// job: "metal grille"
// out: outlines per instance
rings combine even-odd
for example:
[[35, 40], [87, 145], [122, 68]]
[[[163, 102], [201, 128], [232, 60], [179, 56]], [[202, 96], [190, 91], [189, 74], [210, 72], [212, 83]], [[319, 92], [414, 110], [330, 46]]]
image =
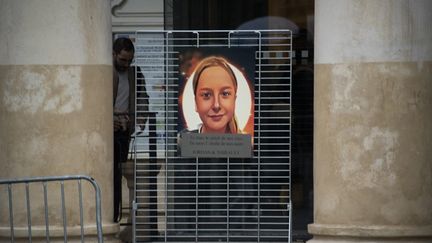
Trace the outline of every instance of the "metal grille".
[[[30, 242], [34, 241], [58, 242], [61, 237], [65, 243], [72, 238], [72, 242], [86, 242], [84, 229], [90, 227], [85, 225], [85, 219], [89, 219], [88, 215], [84, 216], [84, 211], [95, 211], [97, 242], [103, 243], [103, 239], [101, 215], [101, 203], [100, 188], [94, 179], [90, 177], [81, 175], [72, 175], [70, 176], [56, 176], [10, 179], [0, 179], [0, 206], [8, 209], [8, 216], [1, 219], [8, 219], [10, 228], [9, 235], [2, 233], [0, 237], [0, 242], [21, 242], [26, 241]], [[87, 187], [83, 188], [82, 183], [83, 180], [88, 182], [94, 189], [94, 198], [95, 202], [93, 206], [87, 207], [83, 203], [89, 200], [83, 197], [83, 190], [88, 191]], [[79, 212], [79, 226], [68, 222], [68, 217], [72, 218], [73, 222], [77, 217], [71, 214], [72, 208]], [[27, 220], [27, 226], [23, 226], [21, 221], [17, 224], [14, 220], [20, 221], [24, 216]], [[65, 187], [69, 188], [72, 195], [65, 195]], [[96, 242], [96, 238], [88, 236], [88, 241]], [[44, 215], [43, 219], [36, 218], [34, 215]], [[68, 237], [68, 231], [74, 231], [73, 235]], [[79, 228], [79, 240], [77, 233]], [[75, 187], [77, 190], [70, 190]], [[70, 184], [65, 183], [69, 180]], [[32, 223], [32, 220], [37, 221]]]
[[[150, 115], [148, 126], [144, 133], [137, 135], [134, 143], [135, 165], [135, 194], [133, 219], [134, 239], [138, 242], [291, 242], [291, 219], [292, 213], [290, 189], [291, 175], [290, 159], [291, 155], [291, 57], [292, 41], [291, 32], [287, 30], [253, 31], [137, 31], [135, 41], [136, 47], [135, 64], [140, 67], [145, 77]], [[254, 53], [254, 116], [253, 157], [248, 159], [230, 158], [182, 158], [177, 155], [178, 98], [179, 88], [179, 53], [181, 49], [190, 47], [207, 48], [245, 48], [252, 49]], [[137, 97], [137, 122], [141, 115], [139, 111], [139, 92]]]

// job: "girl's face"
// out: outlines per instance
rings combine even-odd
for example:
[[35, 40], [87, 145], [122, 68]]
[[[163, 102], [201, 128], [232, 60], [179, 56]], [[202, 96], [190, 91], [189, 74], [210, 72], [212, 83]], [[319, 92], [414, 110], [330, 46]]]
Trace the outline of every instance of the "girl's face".
[[235, 109], [236, 91], [233, 80], [226, 70], [218, 66], [212, 66], [203, 70], [197, 83], [195, 98], [196, 110], [198, 113], [203, 124], [202, 128], [202, 132], [207, 133], [225, 133], [229, 122], [233, 118]]

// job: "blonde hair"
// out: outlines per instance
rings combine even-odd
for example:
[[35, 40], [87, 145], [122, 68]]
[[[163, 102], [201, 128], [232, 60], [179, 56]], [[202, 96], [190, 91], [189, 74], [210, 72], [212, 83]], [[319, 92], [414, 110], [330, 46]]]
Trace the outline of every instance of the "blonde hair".
[[[236, 94], [237, 92], [237, 81], [236, 77], [227, 60], [222, 57], [216, 56], [209, 56], [211, 57], [204, 58], [197, 66], [192, 81], [194, 95], [196, 96], [196, 93], [199, 79], [201, 75], [204, 70], [210, 67], [215, 67], [215, 66], [223, 68], [228, 73], [232, 80], [234, 85], [235, 91]], [[227, 133], [241, 133], [240, 128], [239, 130], [237, 120], [235, 115], [235, 113], [230, 122], [228, 122], [227, 127]]]

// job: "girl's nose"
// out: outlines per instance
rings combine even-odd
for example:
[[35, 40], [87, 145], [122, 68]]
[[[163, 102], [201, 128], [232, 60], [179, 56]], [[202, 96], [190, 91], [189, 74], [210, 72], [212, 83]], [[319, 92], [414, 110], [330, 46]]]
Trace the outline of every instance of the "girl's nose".
[[218, 111], [220, 110], [219, 98], [217, 96], [214, 100], [213, 106], [212, 109], [217, 112]]

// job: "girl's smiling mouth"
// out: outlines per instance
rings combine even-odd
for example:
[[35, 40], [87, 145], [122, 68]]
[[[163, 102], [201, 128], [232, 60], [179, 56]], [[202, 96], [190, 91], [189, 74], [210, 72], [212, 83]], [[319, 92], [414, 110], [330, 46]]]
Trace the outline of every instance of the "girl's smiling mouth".
[[214, 121], [220, 121], [222, 119], [224, 115], [222, 114], [218, 115], [209, 115], [210, 118]]

